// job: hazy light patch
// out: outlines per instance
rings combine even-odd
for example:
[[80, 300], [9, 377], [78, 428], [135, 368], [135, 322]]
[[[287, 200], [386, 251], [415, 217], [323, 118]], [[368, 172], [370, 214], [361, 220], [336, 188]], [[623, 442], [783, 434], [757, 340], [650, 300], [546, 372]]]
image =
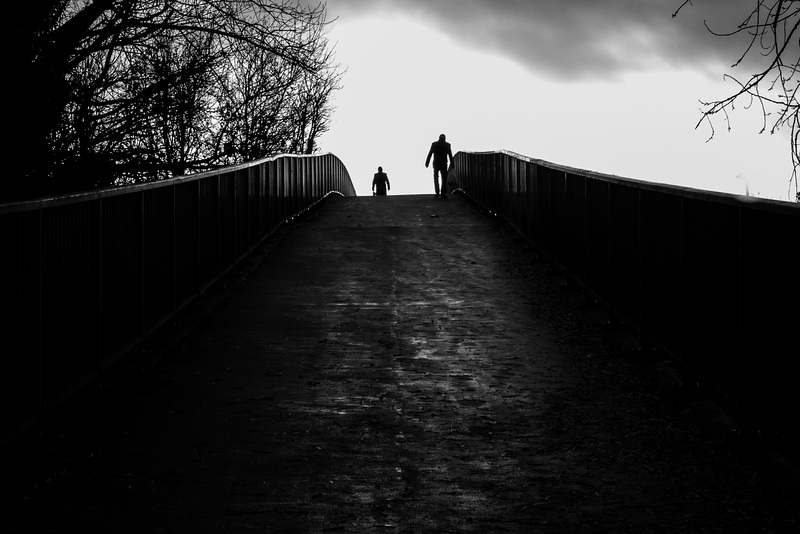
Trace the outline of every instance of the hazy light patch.
[[423, 164], [430, 144], [442, 132], [454, 130], [453, 119], [463, 112], [455, 104], [463, 85], [457, 78], [458, 66], [453, 60], [463, 60], [463, 54], [444, 37], [410, 21], [398, 21], [388, 24], [380, 19], [363, 18], [352, 24], [340, 23], [336, 27], [337, 35], [348, 36], [337, 41], [337, 57], [349, 67], [344, 79], [344, 88], [339, 92], [335, 102], [337, 108], [331, 130], [320, 141], [320, 149], [337, 154], [347, 165], [359, 195], [370, 194], [372, 177], [380, 164], [390, 177], [391, 194], [410, 194], [426, 191], [428, 173]]
[[[700, 69], [669, 67], [663, 60], [658, 71], [632, 73], [603, 81], [574, 83], [551, 81], [522, 64], [488, 51], [476, 51], [480, 44], [464, 48], [445, 35], [407, 17], [396, 15], [389, 17], [378, 13], [348, 21], [339, 19], [330, 38], [337, 43], [337, 58], [349, 68], [335, 102], [337, 108], [330, 131], [320, 139], [320, 149], [338, 155], [348, 168], [359, 195], [370, 195], [372, 177], [380, 164], [391, 178], [391, 194], [433, 194], [432, 172], [423, 166], [429, 145], [441, 133], [446, 133], [455, 150], [482, 151], [504, 149], [570, 166], [631, 178], [743, 194], [745, 185], [738, 175], [748, 175], [751, 194], [787, 200], [791, 167], [788, 132], [758, 135], [762, 120], [757, 110], [738, 110], [732, 115], [733, 131], [729, 133], [721, 120], [716, 122], [716, 139], [707, 143], [711, 130], [703, 124], [696, 130], [701, 100], [727, 94], [733, 87], [708, 77], [709, 70], [724, 72], [724, 66], [707, 64]], [[653, 49], [644, 33], [632, 30], [644, 49]]]

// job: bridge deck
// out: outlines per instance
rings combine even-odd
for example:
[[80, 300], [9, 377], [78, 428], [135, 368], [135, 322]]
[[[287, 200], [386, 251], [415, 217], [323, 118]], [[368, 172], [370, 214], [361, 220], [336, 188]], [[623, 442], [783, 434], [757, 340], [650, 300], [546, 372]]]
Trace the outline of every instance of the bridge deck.
[[708, 401], [671, 396], [677, 378], [667, 365], [631, 358], [637, 342], [629, 333], [604, 327], [605, 312], [589, 305], [507, 228], [476, 211], [460, 197], [388, 196], [331, 199], [260, 256], [250, 271], [229, 279], [224, 293], [210, 293], [182, 319], [195, 328], [135, 379], [106, 389], [100, 408], [69, 419], [13, 460], [17, 477], [6, 477], [2, 527], [17, 529], [124, 532], [491, 532], [719, 532], [787, 531], [797, 519], [798, 485], [783, 467], [744, 450], [726, 435], [734, 425], [710, 410]]

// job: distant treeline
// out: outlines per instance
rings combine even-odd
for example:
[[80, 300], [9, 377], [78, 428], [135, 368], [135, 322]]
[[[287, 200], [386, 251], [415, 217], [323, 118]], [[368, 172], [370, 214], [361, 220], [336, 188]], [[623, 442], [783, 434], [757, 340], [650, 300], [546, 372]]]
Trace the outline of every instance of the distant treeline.
[[4, 28], [6, 43], [3, 90], [6, 109], [4, 173], [0, 178], [0, 202], [95, 188], [115, 184], [144, 182], [256, 159], [277, 153], [313, 153], [316, 139], [330, 126], [331, 94], [338, 88], [341, 76], [325, 37], [328, 23], [324, 3], [308, 7], [293, 0], [39, 0], [9, 3]]

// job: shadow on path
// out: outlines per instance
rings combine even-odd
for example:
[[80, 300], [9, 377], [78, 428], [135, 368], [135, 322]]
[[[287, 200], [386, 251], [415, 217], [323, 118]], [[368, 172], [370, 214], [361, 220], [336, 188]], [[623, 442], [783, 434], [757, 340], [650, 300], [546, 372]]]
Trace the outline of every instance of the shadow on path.
[[564, 283], [514, 232], [476, 211], [461, 198], [391, 197], [332, 198], [258, 257], [259, 261], [188, 313], [194, 327], [158, 361], [80, 416], [74, 416], [11, 462], [15, 468], [4, 481], [4, 531], [162, 532], [665, 532], [789, 532], [798, 528], [798, 485], [789, 468], [743, 448], [735, 438], [735, 424], [713, 411], [709, 401], [671, 396], [678, 379], [667, 362], [636, 360], [637, 341], [625, 331], [606, 328], [606, 314]]

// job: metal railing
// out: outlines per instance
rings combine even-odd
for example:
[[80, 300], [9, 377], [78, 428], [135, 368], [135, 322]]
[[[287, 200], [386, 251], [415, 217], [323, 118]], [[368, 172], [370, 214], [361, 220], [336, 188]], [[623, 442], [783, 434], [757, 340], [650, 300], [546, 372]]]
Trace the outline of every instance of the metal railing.
[[542, 249], [575, 280], [641, 333], [642, 339], [668, 351], [686, 368], [730, 402], [745, 422], [775, 431], [795, 447], [800, 447], [800, 431], [796, 423], [796, 406], [800, 406], [800, 350], [797, 331], [800, 320], [797, 299], [798, 272], [800, 255], [800, 205], [656, 184], [566, 167], [506, 152], [462, 153], [455, 156], [456, 178], [461, 189], [472, 199], [507, 220]]
[[0, 443], [7, 441], [71, 395], [166, 322], [244, 258], [285, 221], [335, 192], [349, 197], [356, 194], [346, 168], [334, 155], [280, 156], [217, 171], [141, 185], [96, 191], [64, 197], [0, 206], [0, 277], [3, 317], [0, 340]]

